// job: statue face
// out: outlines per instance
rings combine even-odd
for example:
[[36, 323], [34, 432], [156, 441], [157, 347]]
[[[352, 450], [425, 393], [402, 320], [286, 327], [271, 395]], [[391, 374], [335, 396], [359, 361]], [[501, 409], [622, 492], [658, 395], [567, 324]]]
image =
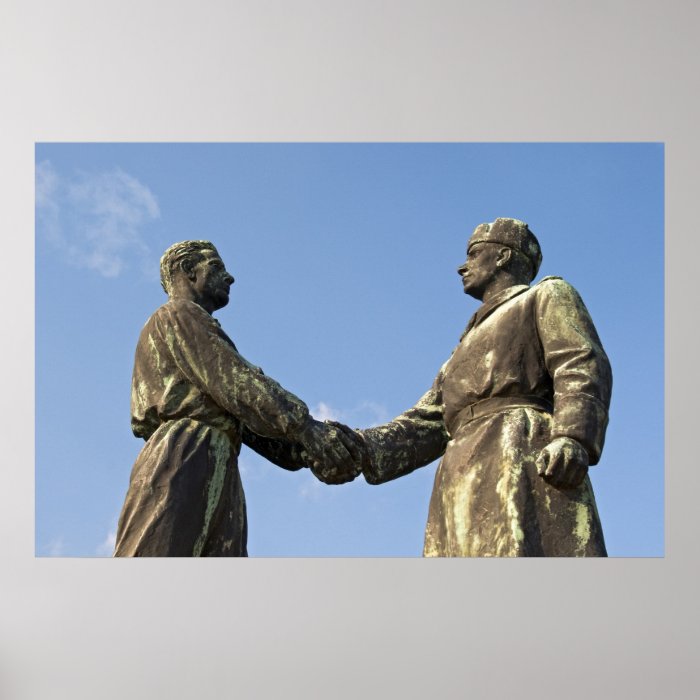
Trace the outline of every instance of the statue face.
[[211, 312], [224, 307], [228, 304], [230, 287], [234, 282], [233, 276], [228, 273], [223, 262], [216, 252], [209, 250], [204, 250], [202, 259], [194, 266], [194, 278], [192, 285], [201, 306]]
[[457, 270], [462, 278], [464, 292], [480, 300], [483, 299], [484, 293], [488, 287], [495, 279], [500, 269], [498, 262], [503, 245], [487, 242], [480, 242], [469, 247], [466, 261]]

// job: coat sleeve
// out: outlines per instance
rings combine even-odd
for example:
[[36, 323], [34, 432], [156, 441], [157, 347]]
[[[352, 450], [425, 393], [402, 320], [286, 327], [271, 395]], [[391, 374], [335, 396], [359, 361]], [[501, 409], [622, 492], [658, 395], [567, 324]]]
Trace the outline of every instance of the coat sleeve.
[[573, 287], [560, 278], [544, 279], [538, 286], [537, 305], [537, 327], [544, 354], [546, 368], [552, 379], [554, 400], [552, 438], [561, 437], [573, 438], [583, 445], [589, 455], [590, 464], [595, 465], [599, 461], [604, 443], [612, 385], [612, 374], [610, 364], [589, 314], [581, 298]]
[[296, 442], [278, 439], [263, 437], [251, 431], [248, 427], [244, 425], [242, 433], [242, 442], [268, 460], [278, 466], [291, 471], [296, 471], [307, 465], [301, 456], [302, 445]]
[[194, 302], [178, 301], [166, 304], [157, 320], [157, 329], [179, 369], [191, 383], [214, 400], [224, 410], [234, 416], [259, 436], [277, 438], [282, 437], [293, 438], [303, 429], [309, 418], [308, 408], [302, 401], [241, 356], [213, 318]]
[[443, 418], [444, 412], [442, 404], [442, 381], [443, 375], [441, 370], [433, 385], [413, 407], [386, 424], [360, 431], [368, 449], [369, 459], [362, 468], [366, 481], [371, 484], [380, 484], [408, 474], [432, 462], [444, 453], [449, 439]]

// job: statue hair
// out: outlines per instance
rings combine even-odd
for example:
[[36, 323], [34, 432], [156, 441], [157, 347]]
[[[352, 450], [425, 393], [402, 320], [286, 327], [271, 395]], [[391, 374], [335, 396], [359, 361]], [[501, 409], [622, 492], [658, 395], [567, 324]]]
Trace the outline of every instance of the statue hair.
[[203, 258], [202, 251], [211, 250], [218, 254], [218, 252], [214, 245], [209, 241], [203, 240], [188, 240], [171, 245], [164, 253], [160, 261], [160, 276], [161, 284], [166, 294], [170, 295], [172, 288], [173, 275], [178, 269], [182, 269], [183, 262], [187, 262], [189, 265], [193, 266]]

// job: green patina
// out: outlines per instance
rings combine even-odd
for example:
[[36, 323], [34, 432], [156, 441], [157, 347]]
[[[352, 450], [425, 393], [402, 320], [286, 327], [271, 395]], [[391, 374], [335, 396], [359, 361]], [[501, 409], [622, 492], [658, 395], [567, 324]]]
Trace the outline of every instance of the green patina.
[[586, 489], [580, 501], [575, 504], [576, 511], [574, 535], [577, 541], [577, 548], [580, 553], [584, 553], [591, 536], [591, 522], [590, 518], [591, 500], [588, 487]]
[[172, 388], [173, 384], [177, 381], [177, 377], [173, 375], [171, 375], [164, 378], [164, 391], [167, 392]]
[[[451, 489], [451, 498], [450, 509], [455, 513], [454, 524], [456, 539], [456, 546], [461, 549], [461, 543], [470, 542], [469, 534], [474, 530], [471, 518], [472, 504], [468, 498], [464, 498], [464, 493], [471, 493], [474, 489], [474, 482], [477, 477], [478, 470], [474, 469], [469, 472], [460, 484], [458, 488]], [[478, 551], [479, 537], [477, 533], [471, 542], [477, 552]], [[471, 552], [463, 552], [464, 556], [469, 556]]]
[[195, 543], [193, 550], [193, 556], [200, 556], [208, 535], [212, 516], [221, 498], [226, 470], [230, 454], [230, 443], [225, 434], [217, 430], [212, 430], [209, 451], [213, 468], [212, 474], [207, 484], [206, 497], [206, 505], [203, 528]]
[[149, 348], [151, 352], [151, 355], [155, 363], [157, 371], [160, 372], [161, 366], [160, 354], [157, 347], [154, 339], [152, 335], [148, 335], [148, 340]]
[[520, 524], [521, 516], [515, 500], [518, 490], [518, 486], [522, 476], [522, 464], [524, 457], [521, 450], [517, 448], [520, 425], [514, 414], [508, 414], [503, 423], [504, 456], [506, 460], [507, 466], [498, 482], [496, 489], [503, 502], [507, 514], [511, 537], [516, 549], [524, 542], [525, 534]]
[[[444, 452], [430, 504], [424, 552], [427, 556], [604, 556], [606, 552], [600, 522], [590, 484], [573, 489], [564, 486], [577, 454], [559, 444], [551, 448], [550, 475], [546, 480], [537, 473], [536, 460], [555, 435], [577, 441], [595, 462], [603, 446], [611, 387], [610, 366], [591, 319], [577, 292], [560, 277], [549, 277], [529, 288], [518, 267], [499, 269], [495, 256], [476, 258], [462, 273], [466, 292], [483, 301], [468, 324], [448, 362], [443, 365], [431, 389], [420, 402], [387, 425], [362, 431], [371, 452], [371, 464], [364, 469], [369, 483], [384, 483], [429, 462]], [[437, 439], [443, 427], [451, 439], [446, 442]], [[513, 410], [520, 400], [530, 408]]]
[[[155, 312], [141, 333], [135, 356], [131, 396], [131, 421], [134, 434], [147, 440], [134, 466], [118, 529], [116, 556], [246, 556], [247, 523], [244, 494], [235, 464], [243, 438], [255, 443], [255, 449], [283, 468], [296, 469], [304, 466], [296, 444], [289, 441], [307, 424], [308, 410], [305, 404], [240, 356], [211, 315], [221, 301], [211, 278], [201, 289], [191, 286], [194, 278], [187, 274], [178, 278], [177, 294]], [[319, 453], [349, 462], [344, 444], [320, 447], [321, 441], [331, 431], [318, 429], [313, 437], [306, 436]], [[353, 477], [358, 469], [352, 465]]]
[[[139, 402], [142, 405], [146, 404], [148, 396], [148, 388], [145, 382], [140, 381], [132, 383], [132, 404], [136, 403], [138, 406]], [[135, 392], [136, 396], [133, 396]]]

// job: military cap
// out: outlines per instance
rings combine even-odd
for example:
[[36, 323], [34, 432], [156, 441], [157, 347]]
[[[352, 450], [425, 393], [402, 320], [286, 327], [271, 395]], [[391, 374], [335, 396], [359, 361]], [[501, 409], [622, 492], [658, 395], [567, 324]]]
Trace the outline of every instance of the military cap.
[[483, 223], [476, 227], [468, 243], [468, 249], [476, 243], [487, 242], [500, 244], [524, 255], [529, 259], [533, 267], [533, 279], [536, 275], [542, 262], [542, 254], [538, 240], [530, 230], [527, 224], [520, 220], [508, 218], [497, 218], [493, 223]]

